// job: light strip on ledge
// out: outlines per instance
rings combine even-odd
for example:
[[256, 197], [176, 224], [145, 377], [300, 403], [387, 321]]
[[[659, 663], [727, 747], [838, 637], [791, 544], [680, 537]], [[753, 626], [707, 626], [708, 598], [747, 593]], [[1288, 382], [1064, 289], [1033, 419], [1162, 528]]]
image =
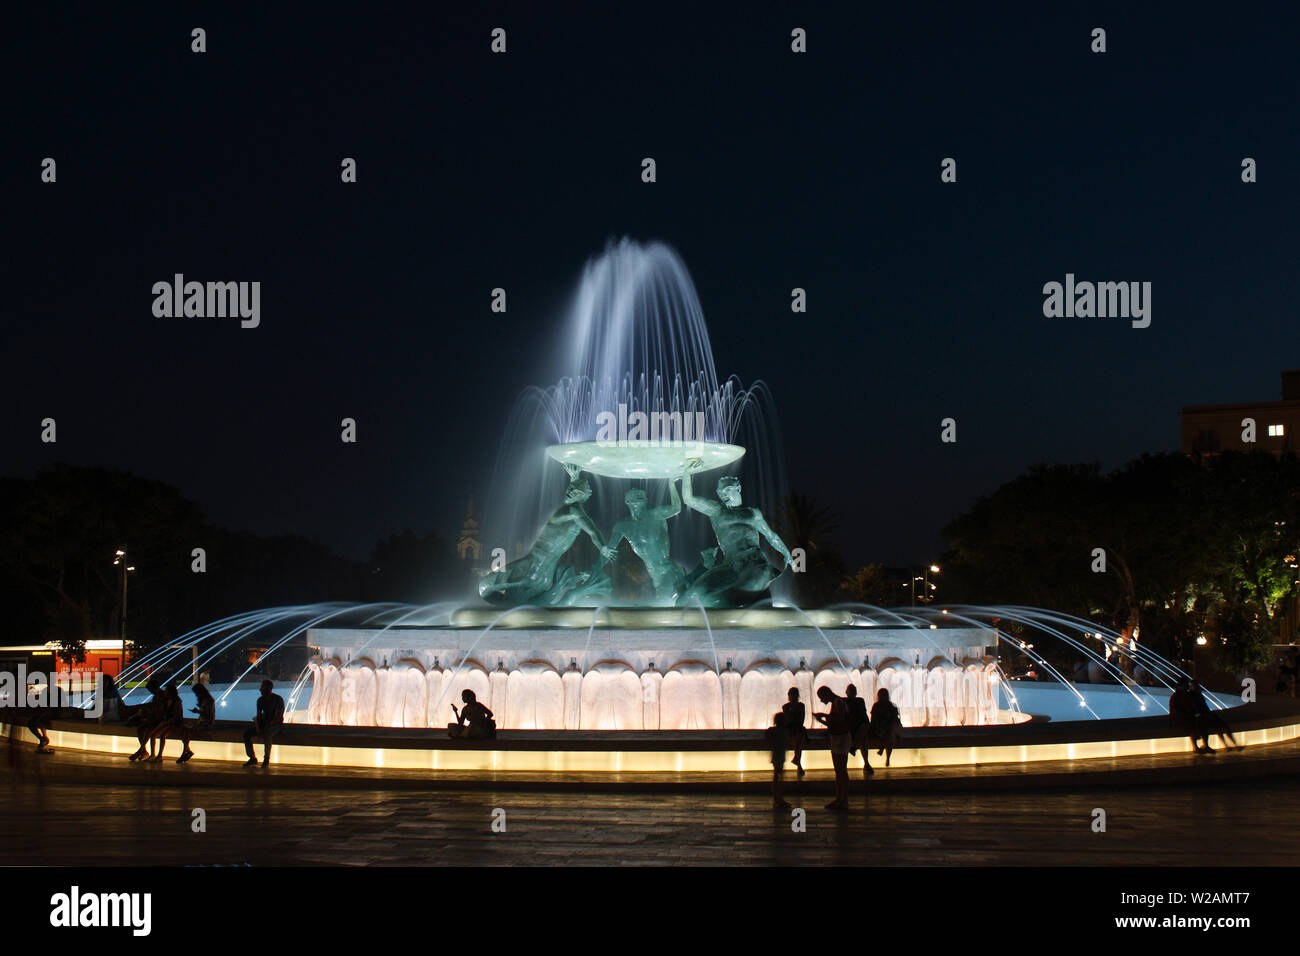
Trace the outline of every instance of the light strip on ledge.
[[[275, 744], [272, 755], [274, 763], [310, 767], [339, 767], [433, 771], [577, 773], [673, 773], [769, 771], [768, 753], [754, 750], [662, 751], [620, 750], [550, 751], [448, 748], [428, 749], [305, 746], [286, 742]], [[900, 748], [894, 752], [890, 768], [958, 766], [1125, 757], [1192, 752], [1190, 740], [1184, 737], [1065, 743], [913, 749]], [[51, 743], [54, 748], [129, 755], [139, 744], [134, 735], [85, 734], [62, 730], [50, 730]], [[194, 759], [244, 763], [247, 758], [241, 742], [193, 741]], [[1235, 732], [1239, 742], [1246, 746], [1277, 743], [1300, 737], [1300, 723], [1275, 727]], [[804, 751], [806, 769], [833, 770], [828, 750]], [[18, 729], [18, 740], [36, 740], [24, 727], [0, 724], [0, 733], [11, 734]], [[180, 754], [178, 742], [172, 742], [168, 763]], [[850, 772], [857, 772], [857, 758], [850, 758]], [[260, 759], [262, 748], [259, 740], [255, 748]]]

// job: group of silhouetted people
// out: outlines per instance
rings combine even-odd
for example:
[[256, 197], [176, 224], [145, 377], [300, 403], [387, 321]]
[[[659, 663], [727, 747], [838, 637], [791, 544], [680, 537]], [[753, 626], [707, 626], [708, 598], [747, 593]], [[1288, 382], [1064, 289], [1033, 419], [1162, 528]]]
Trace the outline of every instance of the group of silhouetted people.
[[148, 701], [136, 706], [120, 705], [120, 712], [128, 724], [136, 726], [139, 748], [128, 758], [133, 761], [161, 762], [167, 741], [172, 737], [178, 737], [182, 743], [183, 749], [176, 763], [186, 763], [194, 756], [190, 741], [213, 727], [215, 716], [215, 702], [210, 692], [204, 684], [196, 682], [193, 686], [198, 705], [190, 711], [198, 715], [196, 719], [188, 720], [184, 718], [184, 710], [179, 691], [174, 681], [164, 686], [154, 677], [145, 684], [151, 695]]
[[[190, 709], [197, 719], [185, 719], [183, 705], [177, 685], [173, 681], [164, 686], [154, 677], [145, 684], [151, 695], [147, 701], [136, 706], [120, 705], [120, 713], [127, 723], [136, 727], [139, 748], [128, 758], [133, 761], [161, 762], [167, 741], [173, 737], [181, 739], [183, 749], [176, 761], [179, 765], [187, 762], [195, 755], [190, 745], [193, 739], [200, 738], [213, 728], [215, 721], [215, 700], [205, 684], [197, 682], [191, 686], [199, 706]], [[268, 766], [273, 742], [283, 727], [285, 708], [284, 698], [274, 692], [274, 682], [265, 679], [261, 685], [254, 718], [250, 726], [244, 731], [243, 740], [247, 756], [246, 767], [258, 766], [254, 746], [255, 738], [263, 741], [262, 767]], [[115, 686], [110, 693], [117, 694]]]
[[[864, 780], [875, 773], [868, 756], [871, 749], [884, 756], [886, 768], [902, 734], [901, 714], [886, 689], [879, 690], [870, 711], [851, 683], [842, 697], [823, 685], [815, 694], [826, 710], [812, 714], [813, 721], [825, 727], [835, 778], [835, 796], [826, 809], [848, 810], [849, 757], [861, 752]], [[184, 747], [176, 762], [183, 765], [194, 756], [190, 741], [202, 737], [215, 726], [215, 700], [205, 684], [196, 681], [192, 686], [198, 706], [190, 709], [197, 719], [186, 719], [180, 693], [174, 681], [164, 685], [155, 677], [146, 682], [151, 698], [135, 707], [125, 703], [112, 678], [105, 674], [102, 692], [105, 717], [121, 719], [137, 728], [138, 749], [129, 756], [131, 761], [160, 762], [168, 739], [178, 737]], [[800, 779], [804, 778], [803, 755], [809, 744], [808, 715], [797, 688], [791, 688], [782, 710], [774, 714], [766, 735], [771, 753], [773, 807], [789, 809], [782, 792], [785, 763], [789, 752]], [[1185, 730], [1197, 754], [1212, 755], [1209, 736], [1218, 736], [1223, 746], [1237, 750], [1240, 746], [1224, 718], [1210, 708], [1200, 681], [1182, 678], [1169, 698], [1169, 720]], [[253, 741], [263, 740], [262, 767], [268, 766], [274, 740], [284, 726], [285, 702], [269, 679], [262, 681], [252, 724], [242, 734], [249, 768], [258, 765]], [[462, 707], [451, 706], [457, 720], [447, 725], [450, 738], [481, 740], [496, 738], [495, 714], [468, 688], [461, 692]], [[53, 713], [49, 708], [35, 708], [26, 725], [37, 739], [37, 753], [53, 753], [47, 732]]]
[[[813, 714], [813, 720], [825, 726], [829, 736], [829, 748], [835, 772], [835, 798], [826, 809], [844, 810], [848, 808], [848, 758], [861, 751], [864, 780], [874, 773], [869, 761], [869, 751], [873, 744], [888, 766], [901, 734], [901, 718], [886, 689], [881, 689], [868, 717], [865, 699], [858, 696], [856, 685], [849, 684], [844, 697], [835, 694], [828, 686], [818, 688], [817, 697], [829, 709]], [[793, 750], [793, 763], [801, 779], [805, 774], [801, 759], [808, 743], [807, 712], [797, 688], [790, 688], [787, 703], [773, 717], [773, 724], [766, 732], [770, 748], [773, 771], [772, 793], [774, 809], [787, 809], [791, 806], [782, 798], [783, 778], [787, 752]]]

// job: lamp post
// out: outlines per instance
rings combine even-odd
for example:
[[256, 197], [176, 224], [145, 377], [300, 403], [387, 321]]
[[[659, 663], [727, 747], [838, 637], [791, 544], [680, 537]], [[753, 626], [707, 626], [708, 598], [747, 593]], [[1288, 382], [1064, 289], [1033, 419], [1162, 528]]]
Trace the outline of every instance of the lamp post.
[[[1300, 615], [1300, 595], [1292, 593], [1289, 599], [1290, 606], [1285, 617], [1289, 632], [1285, 636], [1288, 644], [1295, 644], [1297, 636], [1297, 619]], [[1295, 553], [1285, 556], [1284, 563], [1293, 574], [1300, 570], [1300, 564]], [[1296, 577], [1295, 584], [1300, 584], [1300, 577]]]
[[914, 576], [910, 584], [912, 595], [912, 606], [915, 607], [917, 602], [915, 584], [918, 582], [922, 582], [924, 586], [924, 592], [922, 596], [922, 603], [926, 604], [931, 603], [930, 591], [937, 588], [929, 582], [929, 577], [931, 573], [937, 574], [941, 571], [940, 567], [934, 564], [927, 565], [923, 576]]
[[134, 571], [136, 567], [126, 564], [127, 555], [125, 548], [115, 550], [114, 566], [122, 566], [122, 583], [120, 629], [121, 653], [119, 661], [119, 674], [124, 670], [126, 662], [126, 625], [128, 586], [128, 579], [129, 573]]

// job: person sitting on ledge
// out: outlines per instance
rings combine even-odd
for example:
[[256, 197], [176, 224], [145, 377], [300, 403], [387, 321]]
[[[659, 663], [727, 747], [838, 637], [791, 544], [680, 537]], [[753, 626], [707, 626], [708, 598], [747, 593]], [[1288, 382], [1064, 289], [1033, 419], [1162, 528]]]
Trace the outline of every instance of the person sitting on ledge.
[[105, 673], [101, 673], [100, 678], [99, 700], [101, 711], [98, 722], [115, 722], [123, 718], [123, 706], [120, 692], [112, 675]]
[[1190, 682], [1187, 678], [1180, 678], [1168, 702], [1170, 723], [1182, 728], [1188, 735], [1195, 753], [1202, 755], [1214, 753], [1210, 746], [1204, 723], [1197, 711], [1197, 706], [1192, 694]]
[[149, 700], [132, 708], [128, 722], [136, 725], [139, 748], [128, 758], [132, 761], [143, 760], [152, 756], [154, 749], [154, 729], [164, 717], [165, 713], [164, 691], [157, 677], [150, 677], [145, 687], [152, 693]]
[[868, 735], [878, 746], [877, 755], [885, 755], [885, 766], [889, 767], [892, 754], [897, 745], [901, 732], [902, 725], [899, 710], [892, 702], [888, 690], [883, 688], [878, 691], [876, 702], [872, 708]]
[[269, 679], [262, 681], [254, 719], [251, 726], [245, 730], [243, 737], [246, 752], [248, 757], [244, 767], [257, 767], [257, 762], [252, 739], [258, 736], [262, 737], [264, 742], [264, 753], [262, 767], [268, 766], [274, 737], [282, 728], [285, 711], [285, 703], [282, 697], [274, 692], [274, 683]]
[[802, 763], [802, 755], [807, 743], [808, 737], [806, 726], [806, 707], [799, 699], [800, 695], [798, 688], [793, 687], [788, 690], [788, 701], [782, 708], [793, 754], [793, 763], [797, 770], [797, 776], [801, 779], [806, 775]]
[[869, 728], [869, 720], [865, 699], [859, 697], [855, 685], [849, 684], [846, 689], [846, 700], [849, 716], [851, 740], [850, 755], [854, 755], [860, 749], [864, 764], [863, 771], [864, 780], [874, 772], [869, 762], [867, 740]]
[[453, 738], [466, 739], [490, 739], [496, 737], [496, 727], [492, 711], [477, 700], [474, 691], [465, 688], [462, 693], [463, 709], [458, 710], [453, 703], [452, 708], [457, 717], [457, 721], [448, 725], [449, 736]]
[[28, 730], [37, 738], [36, 752], [44, 754], [54, 753], [54, 749], [50, 747], [50, 741], [47, 731], [51, 724], [53, 712], [49, 707], [34, 707], [31, 716], [26, 725]]
[[184, 723], [181, 736], [184, 750], [177, 760], [177, 764], [188, 762], [194, 755], [189, 743], [193, 738], [212, 728], [215, 720], [215, 701], [205, 684], [200, 682], [195, 684], [193, 689], [199, 706], [191, 711], [198, 714], [198, 719]]
[[1241, 745], [1237, 741], [1225, 719], [1209, 707], [1204, 695], [1204, 689], [1198, 680], [1193, 680], [1189, 691], [1198, 726], [1198, 733], [1204, 734], [1205, 746], [1209, 747], [1209, 735], [1213, 733], [1219, 737], [1221, 745], [1229, 749], [1241, 749]]
[[[153, 729], [151, 735], [151, 752], [149, 762], [161, 762], [169, 735], [182, 731], [184, 723], [182, 702], [174, 681], [168, 683], [164, 690], [162, 718]], [[156, 755], [152, 752], [152, 743], [156, 739], [158, 748]]]

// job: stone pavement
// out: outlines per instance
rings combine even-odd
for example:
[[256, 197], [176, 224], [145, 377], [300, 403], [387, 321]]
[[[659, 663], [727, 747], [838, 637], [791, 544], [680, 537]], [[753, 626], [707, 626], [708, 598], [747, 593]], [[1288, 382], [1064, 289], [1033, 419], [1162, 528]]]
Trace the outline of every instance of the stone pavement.
[[[0, 864], [77, 865], [537, 865], [541, 864], [884, 865], [1034, 865], [1107, 866], [1300, 864], [1300, 789], [1285, 783], [1077, 792], [982, 794], [888, 794], [855, 799], [851, 813], [840, 815], [823, 810], [824, 794], [807, 801], [807, 832], [792, 833], [790, 814], [773, 812], [761, 796], [606, 793], [321, 791], [115, 786], [82, 787], [14, 777], [0, 792]], [[1092, 814], [1098, 806], [1107, 811], [1107, 832], [1092, 832]], [[206, 833], [191, 832], [192, 809], [206, 811]], [[506, 833], [491, 832], [493, 808], [505, 810]]]
[[[1290, 741], [1202, 759], [1186, 755], [961, 768], [883, 771], [868, 785], [856, 780], [852, 812], [841, 815], [824, 810], [832, 784], [825, 773], [788, 787], [789, 801], [807, 809], [807, 832], [793, 833], [790, 814], [772, 812], [763, 775], [688, 774], [682, 779], [608, 781], [595, 789], [567, 774], [551, 780], [431, 779], [426, 775], [368, 770], [334, 771], [338, 779], [322, 779], [318, 768], [273, 767], [266, 771], [210, 764], [140, 766], [114, 756], [71, 752], [38, 757], [28, 745], [11, 745], [0, 771], [0, 865], [474, 865], [600, 864], [825, 865], [1300, 865], [1300, 743]], [[1106, 810], [1107, 832], [1092, 832], [1093, 809]], [[206, 811], [206, 833], [190, 830], [195, 807]], [[492, 813], [505, 810], [506, 833], [492, 833]]]

